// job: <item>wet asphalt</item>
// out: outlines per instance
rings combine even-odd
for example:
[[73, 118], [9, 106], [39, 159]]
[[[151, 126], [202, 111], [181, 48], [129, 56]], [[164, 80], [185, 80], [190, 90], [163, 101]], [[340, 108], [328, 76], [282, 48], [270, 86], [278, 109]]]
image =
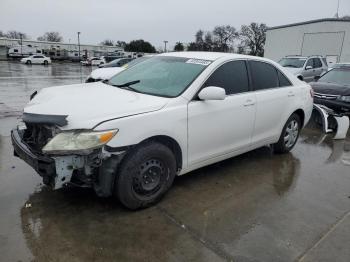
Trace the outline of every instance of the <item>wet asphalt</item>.
[[274, 155], [268, 146], [198, 170], [176, 179], [172, 188], [158, 205], [141, 211], [131, 212], [112, 199], [100, 199], [89, 189], [70, 188], [54, 191], [42, 185], [40, 178], [27, 164], [13, 156], [9, 135], [10, 129], [18, 123], [21, 111], [33, 91], [48, 86], [69, 84], [82, 82], [92, 69], [73, 64], [54, 64], [50, 66], [29, 66], [11, 62], [0, 62], [0, 261], [343, 261], [350, 262], [350, 134], [346, 140], [334, 141], [331, 135], [324, 135], [318, 129], [306, 128], [302, 133], [298, 143], [291, 153], [283, 155]]

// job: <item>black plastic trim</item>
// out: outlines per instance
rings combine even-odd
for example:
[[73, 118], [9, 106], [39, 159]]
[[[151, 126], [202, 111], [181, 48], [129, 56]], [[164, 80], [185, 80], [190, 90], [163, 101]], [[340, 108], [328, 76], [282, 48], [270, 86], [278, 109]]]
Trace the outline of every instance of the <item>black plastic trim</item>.
[[23, 113], [22, 119], [25, 123], [42, 124], [48, 124], [60, 126], [64, 126], [68, 124], [68, 122], [66, 119], [68, 115], [51, 115], [37, 114], [27, 113]]

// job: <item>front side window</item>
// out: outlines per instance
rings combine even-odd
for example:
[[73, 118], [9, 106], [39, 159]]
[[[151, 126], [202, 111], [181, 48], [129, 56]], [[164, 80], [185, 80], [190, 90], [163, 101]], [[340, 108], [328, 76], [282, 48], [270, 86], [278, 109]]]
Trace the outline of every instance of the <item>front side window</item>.
[[306, 67], [311, 66], [313, 69], [314, 66], [313, 59], [309, 59], [307, 62]]
[[198, 76], [212, 61], [206, 60], [194, 59], [178, 57], [157, 56], [148, 59], [131, 67], [129, 67], [124, 71], [116, 75], [109, 80], [108, 84], [132, 89], [136, 92], [165, 97], [175, 97], [181, 94]]
[[251, 71], [252, 75], [254, 90], [259, 90], [268, 89], [272, 88], [279, 87], [279, 80], [278, 76], [277, 71], [274, 66], [264, 62], [254, 61], [249, 61]]
[[209, 77], [204, 86], [215, 86], [220, 87], [225, 89], [227, 95], [245, 92], [249, 91], [249, 84], [247, 72], [246, 65], [245, 61], [232, 61], [228, 62], [221, 66]]

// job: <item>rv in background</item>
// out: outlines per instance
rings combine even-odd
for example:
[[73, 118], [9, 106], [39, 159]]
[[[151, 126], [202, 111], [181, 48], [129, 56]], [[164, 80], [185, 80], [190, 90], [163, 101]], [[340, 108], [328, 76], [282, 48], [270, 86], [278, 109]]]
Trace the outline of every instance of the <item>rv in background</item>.
[[14, 46], [13, 45], [10, 49], [9, 47], [8, 55], [9, 57], [16, 58], [27, 57], [36, 54], [42, 54], [42, 50], [37, 47], [33, 47], [32, 45], [18, 45]]

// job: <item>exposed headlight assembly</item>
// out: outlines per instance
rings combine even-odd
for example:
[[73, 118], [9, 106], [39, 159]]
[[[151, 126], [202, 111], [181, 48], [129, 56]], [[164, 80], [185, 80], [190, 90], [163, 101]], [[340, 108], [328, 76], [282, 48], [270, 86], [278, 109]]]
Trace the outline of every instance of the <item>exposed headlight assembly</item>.
[[349, 102], [350, 104], [350, 96], [341, 96], [337, 99], [344, 102]]
[[95, 149], [101, 147], [107, 143], [117, 134], [118, 130], [109, 130], [107, 131], [100, 131], [96, 132], [92, 131], [88, 132], [63, 132], [58, 134], [51, 139], [44, 147], [41, 151], [48, 153], [60, 153], [74, 151], [79, 151]]

